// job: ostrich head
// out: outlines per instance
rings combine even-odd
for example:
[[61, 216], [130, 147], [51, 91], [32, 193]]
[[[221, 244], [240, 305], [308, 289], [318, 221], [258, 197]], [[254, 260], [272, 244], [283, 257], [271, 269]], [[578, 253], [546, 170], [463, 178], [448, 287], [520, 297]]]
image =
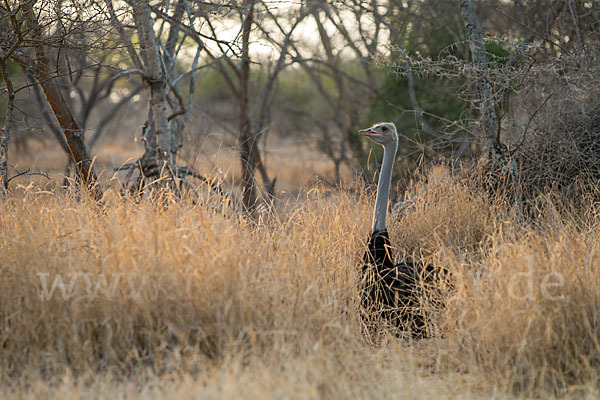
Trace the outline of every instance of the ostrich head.
[[381, 144], [385, 146], [389, 144], [397, 144], [398, 138], [396, 128], [394, 124], [390, 122], [381, 122], [373, 125], [372, 127], [365, 129], [359, 131], [360, 135], [366, 136], [375, 142]]

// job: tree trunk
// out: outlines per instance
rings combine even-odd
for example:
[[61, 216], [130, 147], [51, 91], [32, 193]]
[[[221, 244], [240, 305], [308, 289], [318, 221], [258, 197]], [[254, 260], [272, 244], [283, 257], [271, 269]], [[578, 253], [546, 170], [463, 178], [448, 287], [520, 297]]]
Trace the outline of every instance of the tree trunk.
[[481, 134], [488, 150], [496, 158], [500, 154], [496, 154], [500, 140], [498, 129], [498, 120], [496, 114], [496, 105], [494, 99], [493, 89], [490, 82], [490, 74], [487, 65], [487, 59], [482, 28], [479, 22], [472, 0], [460, 0], [460, 7], [467, 32], [469, 45], [471, 51], [474, 67], [478, 70], [481, 75], [477, 86], [480, 99], [480, 114]]
[[251, 123], [247, 114], [248, 104], [249, 66], [250, 66], [249, 49], [249, 40], [251, 28], [253, 23], [254, 9], [254, 0], [244, 0], [243, 6], [247, 8], [247, 12], [243, 27], [242, 36], [242, 57], [239, 78], [239, 95], [238, 104], [239, 136], [240, 156], [242, 176], [242, 202], [245, 210], [251, 214], [255, 214], [256, 206], [255, 172], [257, 161], [257, 147], [256, 138], [252, 131]]
[[32, 45], [36, 56], [35, 60], [30, 60], [26, 57], [22, 57], [15, 51], [11, 56], [22, 68], [31, 73], [40, 85], [56, 119], [63, 130], [68, 147], [77, 168], [79, 178], [88, 188], [93, 198], [99, 201], [102, 195], [96, 184], [97, 177], [93, 169], [92, 160], [87, 151], [83, 138], [83, 130], [75, 119], [62, 94], [55, 75], [51, 74], [49, 62], [45, 49], [41, 30], [30, 1], [21, 1], [20, 6], [30, 31]]
[[161, 57], [153, 27], [153, 23], [149, 3], [145, 0], [137, 0], [133, 11], [140, 36], [140, 44], [141, 54], [147, 76], [144, 81], [150, 93], [148, 107], [148, 118], [144, 131], [145, 153], [142, 157], [141, 162], [146, 176], [158, 177], [165, 172], [170, 173], [172, 166], [168, 159], [171, 152], [171, 140], [167, 115], [166, 96], [166, 85], [165, 72], [162, 67]]
[[6, 65], [6, 59], [2, 50], [0, 48], [0, 71], [4, 80], [7, 92], [8, 92], [8, 100], [4, 126], [0, 131], [0, 199], [4, 199], [8, 188], [8, 150], [10, 131], [12, 127], [14, 106], [15, 91], [11, 80], [7, 72]]
[[[26, 71], [27, 80], [32, 86], [33, 93], [43, 119], [46, 124], [47, 129], [52, 133], [67, 156], [70, 163], [72, 159], [70, 151], [65, 139], [62, 128], [58, 125], [55, 117], [46, 100], [45, 101], [43, 90], [36, 80], [30, 73]], [[91, 151], [91, 146], [89, 146], [87, 150]]]
[[518, 168], [506, 145], [501, 141], [500, 132], [500, 127], [496, 112], [496, 104], [488, 66], [482, 27], [477, 16], [474, 5], [472, 0], [460, 0], [460, 7], [467, 33], [474, 66], [478, 70], [480, 75], [477, 86], [479, 95], [480, 129], [480, 140], [484, 141], [492, 164], [493, 173], [498, 179], [493, 179], [498, 184], [504, 184], [508, 183], [514, 194], [514, 201], [517, 207], [518, 220], [522, 218], [522, 200], [519, 185], [519, 173]]
[[[180, 23], [170, 25], [168, 36], [164, 48], [166, 64], [165, 76], [172, 82], [176, 80], [177, 70], [176, 58], [178, 50], [177, 45], [181, 28]], [[169, 120], [170, 124], [170, 165], [175, 168], [177, 164], [177, 155], [178, 151], [182, 146], [182, 136], [185, 125], [185, 122], [178, 118], [173, 118]], [[182, 21], [186, 5], [186, 0], [179, 0], [174, 6], [173, 20], [178, 21]], [[181, 97], [177, 92], [177, 88], [172, 86], [172, 91], [175, 95], [179, 104], [180, 110], [183, 110], [183, 101]], [[182, 111], [184, 116], [186, 111]], [[191, 107], [193, 103], [188, 104]], [[167, 96], [166, 100], [169, 100]]]

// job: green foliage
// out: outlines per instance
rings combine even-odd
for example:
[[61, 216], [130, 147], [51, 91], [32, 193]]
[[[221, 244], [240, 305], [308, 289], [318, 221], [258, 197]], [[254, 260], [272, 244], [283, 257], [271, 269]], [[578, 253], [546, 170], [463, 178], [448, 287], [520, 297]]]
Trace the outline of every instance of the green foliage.
[[[424, 115], [427, 122], [435, 128], [441, 129], [446, 124], [443, 120], [454, 121], [459, 119], [463, 107], [456, 94], [462, 82], [458, 83], [432, 76], [414, 77], [415, 91], [419, 104], [427, 113], [441, 117], [444, 120]], [[371, 108], [371, 120], [395, 120], [398, 128], [406, 135], [413, 136], [417, 128], [415, 117], [408, 93], [408, 84], [405, 77], [392, 72], [388, 72], [380, 90], [384, 94], [383, 98], [378, 98]], [[405, 113], [401, 110], [412, 110]]]
[[316, 102], [316, 97], [312, 88], [312, 83], [310, 79], [306, 74], [296, 70], [291, 70], [280, 74], [278, 81], [278, 88], [280, 92], [285, 93], [290, 100], [299, 107], [303, 107]]
[[[7, 73], [8, 73], [10, 77], [14, 80], [18, 79], [18, 73], [20, 69], [20, 67], [13, 61], [9, 58], [6, 62]], [[3, 86], [4, 84], [4, 75], [3, 77], [1, 73], [0, 75], [0, 82]]]
[[[418, 11], [424, 15], [416, 21], [411, 14], [401, 12], [395, 17], [397, 26], [409, 26], [401, 43], [408, 57], [413, 59], [428, 58], [435, 60], [451, 55], [458, 58], [463, 56], [456, 45], [455, 32], [461, 32], [461, 21], [457, 18], [456, 5], [452, 2], [441, 1], [434, 4], [428, 3], [427, 7]], [[423, 74], [418, 68], [412, 67], [416, 100], [425, 113], [424, 118], [433, 129], [441, 130], [450, 122], [459, 120], [465, 106], [460, 99], [459, 92], [464, 82], [462, 79], [449, 79], [431, 74]], [[406, 137], [419, 141], [427, 140], [426, 134], [420, 130], [409, 95], [408, 82], [405, 74], [398, 74], [391, 68], [381, 67], [386, 76], [379, 89], [383, 96], [377, 99], [370, 107], [370, 119], [375, 120], [391, 120], [395, 122], [399, 131]], [[406, 62], [403, 55], [395, 53], [390, 61], [389, 65], [404, 66]], [[407, 146], [401, 146], [400, 151], [408, 154]], [[496, 53], [501, 56], [501, 51]]]
[[510, 56], [510, 52], [504, 48], [502, 43], [498, 41], [494, 40], [489, 40], [485, 42], [485, 47], [489, 63], [494, 63], [502, 65], [506, 64]]
[[[0, 120], [3, 125], [4, 121], [7, 104], [7, 98], [6, 94], [4, 76], [0, 73], [0, 82], [2, 89], [2, 96], [0, 96]], [[19, 78], [18, 74], [20, 70], [20, 68], [15, 62], [10, 59], [6, 60], [6, 66], [7, 72], [13, 82], [17, 81]]]
[[400, 14], [397, 18], [397, 22], [398, 26], [408, 25], [411, 27], [407, 31], [403, 41], [403, 47], [410, 56], [419, 53], [424, 56], [438, 57], [442, 52], [453, 52], [455, 48], [456, 38], [453, 32], [460, 32], [462, 29], [462, 23], [457, 16], [457, 6], [454, 1], [450, 2], [438, 1], [416, 11], [422, 14], [421, 18], [416, 19], [411, 13]]
[[197, 95], [201, 98], [209, 99], [212, 101], [223, 101], [231, 98], [231, 94], [224, 77], [218, 69], [208, 68], [205, 72], [197, 81], [196, 90]]

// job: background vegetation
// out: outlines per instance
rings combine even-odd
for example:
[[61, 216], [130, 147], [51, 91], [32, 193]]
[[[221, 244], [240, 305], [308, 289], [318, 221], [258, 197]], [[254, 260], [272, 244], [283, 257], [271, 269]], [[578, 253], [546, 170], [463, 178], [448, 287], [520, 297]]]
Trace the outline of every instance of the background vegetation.
[[[0, 205], [0, 398], [456, 398], [597, 398], [600, 394], [600, 226], [598, 204], [600, 77], [598, 66], [600, 8], [594, 1], [475, 1], [476, 21], [484, 30], [485, 65], [474, 63], [474, 36], [464, 8], [472, 1], [310, 1], [291, 4], [271, 1], [105, 1], [3, 1], [0, 65], [3, 83], [0, 168], [5, 164]], [[444, 266], [451, 274], [451, 285], [441, 289], [445, 308], [431, 310], [432, 338], [418, 341], [393, 336], [384, 330], [367, 333], [359, 318], [359, 268], [368, 237], [380, 149], [360, 140], [356, 131], [380, 120], [395, 121], [401, 135], [389, 224], [395, 255]], [[496, 118], [497, 132], [488, 132], [486, 118]], [[97, 177], [83, 173], [82, 161], [88, 161]]]

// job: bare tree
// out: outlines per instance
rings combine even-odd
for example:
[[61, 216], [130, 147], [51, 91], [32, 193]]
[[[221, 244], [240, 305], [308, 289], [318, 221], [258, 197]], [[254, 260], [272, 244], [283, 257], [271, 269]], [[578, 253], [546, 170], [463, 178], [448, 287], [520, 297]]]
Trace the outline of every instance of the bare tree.
[[[345, 164], [354, 169], [357, 161], [364, 156], [363, 146], [356, 131], [371, 100], [380, 94], [377, 89], [377, 74], [373, 72], [373, 62], [380, 53], [386, 29], [380, 18], [374, 18], [373, 15], [361, 1], [354, 1], [343, 4], [336, 4], [326, 1], [315, 1], [310, 4], [310, 16], [317, 28], [318, 40], [318, 47], [293, 45], [292, 49], [304, 72], [309, 77], [326, 108], [320, 110], [319, 118], [310, 118], [319, 134], [319, 149], [333, 161], [336, 185], [341, 182], [341, 165]], [[369, 2], [370, 6], [374, 4], [380, 5], [379, 2]], [[333, 82], [333, 89], [327, 82]]]
[[8, 149], [10, 132], [13, 124], [14, 103], [15, 93], [14, 87], [11, 78], [7, 72], [6, 63], [8, 57], [0, 48], [0, 72], [5, 83], [8, 98], [4, 124], [0, 131], [0, 200], [5, 198], [9, 180], [8, 175]]
[[[81, 24], [81, 19], [78, 15], [74, 20], [67, 19], [58, 24], [64, 32], [60, 33], [70, 39], [67, 43], [52, 49], [48, 49], [49, 57], [55, 59], [58, 77], [63, 87], [71, 88], [70, 96], [66, 99], [82, 129], [86, 134], [86, 142], [90, 152], [105, 131], [106, 126], [117, 116], [119, 111], [133, 99], [143, 88], [143, 84], [130, 76], [121, 74], [121, 71], [115, 69], [107, 60], [115, 54], [114, 44], [110, 44], [111, 32], [105, 28], [106, 19], [98, 17], [86, 22], [87, 29], [75, 29], [75, 33], [68, 33], [74, 29], [73, 25]], [[115, 87], [119, 81], [125, 81], [124, 77], [130, 79], [120, 85], [120, 89], [128, 89], [128, 93], [121, 95], [116, 103], [108, 107], [104, 107], [116, 93]], [[38, 100], [39, 107], [50, 131], [56, 133], [55, 125], [47, 117], [46, 107]], [[68, 185], [73, 165], [70, 157], [66, 168], [64, 184]], [[95, 127], [90, 127], [90, 119], [95, 115], [100, 120]], [[88, 139], [87, 134], [88, 129], [94, 133]], [[38, 99], [38, 90], [34, 90]], [[62, 147], [64, 141], [59, 141]]]
[[[61, 91], [56, 74], [52, 72], [46, 49], [47, 41], [38, 19], [39, 14], [34, 10], [32, 1], [21, 0], [11, 6], [8, 1], [4, 1], [4, 12], [10, 17], [12, 32], [5, 31], [0, 46], [5, 54], [7, 54], [26, 71], [31, 74], [40, 85], [48, 103], [58, 123], [61, 127], [68, 147], [77, 169], [79, 178], [89, 188], [90, 192], [95, 199], [99, 200], [102, 194], [97, 185], [97, 178], [92, 165], [92, 160], [88, 153], [83, 138], [83, 129], [76, 120]], [[32, 55], [26, 54], [25, 43], [32, 48]], [[23, 25], [28, 29], [24, 32]]]
[[[497, 114], [498, 110], [497, 102], [488, 68], [486, 52], [482, 28], [476, 13], [472, 0], [460, 0], [460, 8], [467, 32], [468, 40], [474, 66], [480, 75], [477, 84], [479, 99], [480, 121], [480, 140], [484, 141], [494, 169], [503, 176], [509, 178], [515, 192], [515, 201], [519, 218], [522, 216], [522, 201], [519, 186], [519, 173], [517, 165], [508, 148], [501, 140], [501, 130]], [[504, 177], [503, 181], [507, 181]]]
[[[113, 79], [123, 76], [136, 75], [141, 77], [148, 101], [146, 122], [143, 127], [142, 140], [146, 151], [139, 160], [122, 166], [117, 170], [128, 170], [128, 180], [135, 168], [140, 172], [130, 189], [133, 192], [139, 192], [150, 183], [160, 182], [162, 186], [176, 188], [175, 182], [179, 181], [186, 185], [186, 175], [208, 181], [189, 167], [180, 167], [177, 163], [177, 154], [181, 146], [181, 135], [189, 119], [192, 106], [195, 82], [194, 75], [197, 71], [200, 54], [206, 47], [201, 38], [202, 34], [196, 31], [194, 25], [196, 18], [190, 7], [190, 1], [184, 0], [155, 6], [143, 0], [132, 0], [119, 4], [118, 10], [111, 0], [105, 0], [106, 11], [121, 44], [126, 51], [132, 68], [124, 69], [118, 72]], [[190, 38], [196, 43], [196, 53], [190, 70], [184, 72], [178, 71], [177, 62], [181, 50]], [[186, 104], [180, 92], [179, 86], [185, 78], [189, 78], [189, 96]], [[102, 120], [91, 143], [94, 143], [107, 121]], [[166, 24], [170, 28], [166, 41], [160, 36]], [[134, 35], [139, 39], [139, 49], [132, 39]], [[133, 96], [134, 89], [122, 102]], [[159, 32], [154, 32], [158, 22]], [[173, 16], [169, 13], [173, 7]]]
[[239, 67], [235, 70], [238, 77], [237, 88], [239, 136], [240, 156], [242, 175], [242, 199], [244, 207], [252, 213], [256, 207], [256, 201], [254, 177], [256, 165], [262, 165], [262, 161], [257, 146], [257, 134], [252, 129], [248, 114], [250, 67], [250, 56], [249, 52], [250, 40], [250, 33], [252, 28], [254, 17], [256, 0], [244, 0], [243, 5], [247, 10], [242, 23], [242, 50], [241, 59]]
[[487, 59], [482, 27], [479, 22], [472, 0], [460, 0], [460, 7], [467, 31], [469, 47], [470, 47], [474, 66], [480, 73], [481, 77], [478, 81], [478, 89], [480, 105], [480, 119], [481, 127], [480, 131], [482, 138], [486, 145], [488, 150], [495, 161], [497, 161], [506, 156], [506, 147], [502, 142], [500, 136], [499, 124], [496, 113], [496, 107], [495, 98], [490, 75], [487, 64]]
[[[254, 0], [244, 0], [238, 11], [238, 20], [240, 24], [240, 54], [228, 52], [226, 46], [218, 40], [215, 27], [208, 21], [214, 42], [218, 44], [221, 55], [216, 67], [223, 77], [236, 104], [238, 131], [238, 139], [242, 176], [241, 181], [243, 206], [250, 214], [254, 214], [258, 206], [255, 173], [259, 171], [266, 194], [269, 199], [273, 197], [276, 179], [271, 179], [268, 174], [258, 144], [269, 128], [269, 112], [275, 83], [280, 73], [295, 61], [290, 59], [290, 50], [294, 42], [294, 33], [299, 25], [308, 15], [308, 10], [304, 4], [280, 14], [275, 11], [278, 7], [265, 2]], [[259, 83], [251, 91], [251, 65], [261, 63], [260, 59], [252, 59], [251, 47], [254, 39], [261, 38], [278, 50], [274, 60], [270, 65], [258, 64], [265, 76], [263, 82]]]

